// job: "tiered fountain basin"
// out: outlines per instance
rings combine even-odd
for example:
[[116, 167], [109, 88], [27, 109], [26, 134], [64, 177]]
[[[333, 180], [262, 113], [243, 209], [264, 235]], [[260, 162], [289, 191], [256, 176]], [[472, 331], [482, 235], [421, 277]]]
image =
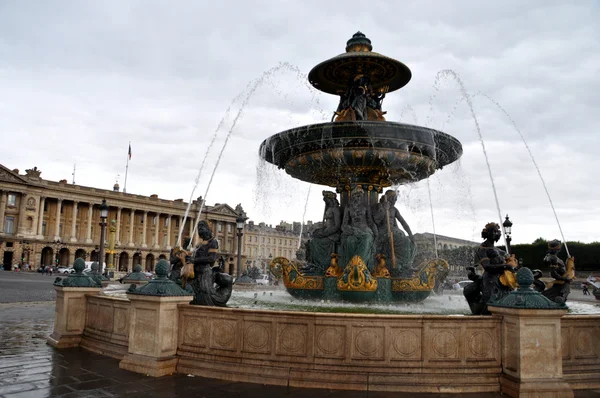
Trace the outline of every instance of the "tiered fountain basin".
[[347, 121], [307, 125], [282, 132], [269, 137], [260, 146], [259, 153], [266, 161], [284, 169], [291, 176], [303, 181], [334, 187], [340, 187], [347, 183], [361, 183], [385, 186], [417, 181], [426, 178], [442, 167], [455, 161], [462, 155], [462, 147], [459, 141], [446, 133], [424, 127], [394, 122], [364, 121]]

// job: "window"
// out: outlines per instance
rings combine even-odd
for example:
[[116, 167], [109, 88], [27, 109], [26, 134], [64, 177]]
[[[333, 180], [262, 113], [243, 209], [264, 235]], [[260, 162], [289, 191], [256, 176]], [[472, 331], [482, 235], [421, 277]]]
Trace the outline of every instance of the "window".
[[44, 201], [44, 212], [47, 212], [48, 202], [46, 201]]
[[158, 216], [154, 216], [153, 219], [153, 225], [156, 225], [157, 224]]
[[14, 232], [14, 217], [10, 216], [6, 216], [8, 217], [5, 217], [4, 226], [4, 232], [7, 234], [13, 234]]
[[178, 228], [179, 226], [179, 218], [176, 218], [175, 221], [175, 227]]
[[282, 243], [282, 239], [279, 239], [279, 243], [281, 246]]
[[8, 195], [8, 200], [7, 205], [10, 206], [16, 206], [16, 194], [11, 194], [13, 193], [9, 194]]
[[268, 239], [268, 243], [270, 244], [271, 243], [271, 239], [269, 237]]
[[46, 235], [46, 231], [47, 225], [46, 221], [43, 221], [42, 226], [42, 235], [46, 236], [44, 235]]
[[265, 243], [265, 237], [262, 237], [262, 243]]
[[63, 234], [63, 225], [61, 222], [59, 225], [59, 236], [61, 236], [62, 238]]
[[248, 238], [248, 242], [251, 242], [252, 241], [252, 237], [250, 235]]
[[232, 226], [231, 224], [227, 224], [227, 232], [230, 233], [232, 232]]
[[164, 221], [164, 225], [166, 228], [169, 224], [169, 218], [167, 217], [165, 217]]
[[257, 242], [257, 238], [255, 235], [254, 240], [255, 244]]

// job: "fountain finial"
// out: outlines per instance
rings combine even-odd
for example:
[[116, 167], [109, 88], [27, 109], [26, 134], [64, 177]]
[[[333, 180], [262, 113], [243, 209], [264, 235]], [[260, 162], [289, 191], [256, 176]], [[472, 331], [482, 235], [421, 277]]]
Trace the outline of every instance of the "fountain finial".
[[371, 40], [366, 37], [362, 32], [359, 31], [353, 35], [352, 38], [347, 41], [346, 52], [371, 52], [372, 50]]

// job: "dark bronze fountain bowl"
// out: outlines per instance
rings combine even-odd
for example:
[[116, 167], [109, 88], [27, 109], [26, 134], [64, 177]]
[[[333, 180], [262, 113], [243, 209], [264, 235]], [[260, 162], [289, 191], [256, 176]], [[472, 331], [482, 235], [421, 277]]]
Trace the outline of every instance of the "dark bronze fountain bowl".
[[284, 169], [293, 177], [307, 182], [336, 187], [346, 184], [355, 184], [359, 183], [378, 185], [383, 187], [417, 181], [426, 178], [442, 167], [455, 161], [462, 155], [462, 147], [459, 141], [453, 137], [440, 131], [418, 126], [393, 122], [362, 121], [313, 124], [288, 130], [271, 136], [260, 145], [259, 154], [266, 161]]

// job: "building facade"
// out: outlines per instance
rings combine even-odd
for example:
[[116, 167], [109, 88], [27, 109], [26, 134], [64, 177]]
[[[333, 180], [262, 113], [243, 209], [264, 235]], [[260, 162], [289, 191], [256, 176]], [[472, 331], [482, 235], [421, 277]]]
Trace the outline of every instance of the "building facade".
[[256, 225], [252, 220], [246, 224], [243, 238], [244, 246], [242, 253], [246, 256], [243, 264], [247, 266], [256, 266], [264, 272], [268, 271], [268, 264], [272, 258], [283, 256], [291, 260], [296, 258], [296, 252], [298, 248], [299, 234], [295, 234], [291, 225], [287, 229], [283, 223], [277, 226], [273, 227], [262, 222]]
[[[76, 258], [83, 258], [89, 261], [98, 261], [100, 238], [100, 205], [104, 198], [109, 206], [108, 225], [113, 220], [116, 228], [114, 262], [116, 271], [130, 272], [134, 266], [139, 264], [151, 272], [159, 258], [169, 258], [170, 249], [176, 245], [188, 204], [181, 199], [173, 200], [160, 199], [157, 195], [146, 196], [120, 192], [117, 185], [111, 190], [102, 189], [70, 184], [65, 180], [57, 182], [42, 179], [40, 170], [35, 167], [23, 174], [0, 165], [0, 259], [5, 270], [9, 270], [18, 264], [27, 264], [33, 269], [46, 265], [71, 266]], [[207, 220], [220, 244], [218, 256], [232, 260], [238, 254], [235, 239], [235, 224], [238, 213], [226, 203], [204, 207], [200, 219]], [[199, 198], [192, 203], [182, 231], [182, 239], [191, 236], [203, 198]], [[234, 272], [235, 263], [229, 261], [226, 266], [225, 272]], [[108, 252], [105, 261], [108, 265]]]

